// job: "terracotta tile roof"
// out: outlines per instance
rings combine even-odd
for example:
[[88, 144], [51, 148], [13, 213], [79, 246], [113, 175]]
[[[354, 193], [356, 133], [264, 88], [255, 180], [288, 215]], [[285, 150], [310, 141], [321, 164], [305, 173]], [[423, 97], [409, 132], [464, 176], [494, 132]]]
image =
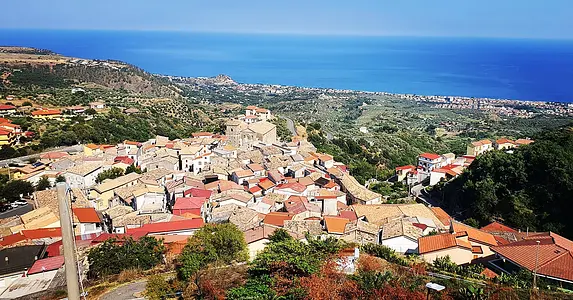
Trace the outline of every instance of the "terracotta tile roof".
[[44, 228], [28, 230], [22, 230], [21, 233], [24, 237], [31, 240], [35, 239], [46, 238], [52, 238], [61, 237], [61, 229], [62, 228], [59, 227], [55, 228]]
[[82, 176], [85, 176], [101, 168], [103, 164], [99, 163], [83, 163], [74, 166], [66, 170], [67, 173], [71, 173]]
[[499, 275], [490, 269], [488, 268], [484, 268], [484, 269], [480, 274], [485, 276], [486, 278], [491, 279], [498, 277]]
[[493, 222], [481, 228], [480, 230], [487, 232], [504, 232], [517, 233], [518, 231], [512, 228], [502, 224], [496, 221]]
[[262, 188], [260, 186], [256, 185], [257, 186], [254, 186], [250, 188], [249, 189], [248, 191], [253, 194], [255, 194], [262, 191]]
[[270, 226], [266, 225], [262, 225], [252, 229], [244, 231], [245, 240], [247, 244], [255, 242], [264, 239], [268, 238], [274, 231], [278, 229], [277, 227]]
[[412, 170], [416, 168], [412, 165], [407, 165], [405, 166], [400, 166], [395, 168], [396, 171], [405, 170]]
[[48, 152], [50, 153], [45, 153], [40, 156], [40, 158], [45, 159], [59, 159], [64, 157], [69, 156], [69, 154], [65, 152]]
[[263, 135], [270, 131], [277, 128], [276, 127], [275, 125], [269, 122], [265, 121], [263, 121], [254, 123], [248, 125], [248, 129], [258, 134], [262, 134]]
[[309, 203], [307, 198], [303, 196], [290, 196], [284, 203], [285, 209], [290, 213], [297, 214], [308, 211], [313, 212], [320, 214], [321, 210], [319, 206], [313, 203]]
[[328, 161], [333, 160], [333, 156], [326, 154], [318, 154], [318, 159], [322, 161]]
[[301, 184], [297, 182], [293, 182], [295, 183], [289, 183], [277, 185], [275, 189], [278, 190], [286, 189], [290, 189], [297, 192], [301, 193], [305, 191], [306, 190], [306, 186]]
[[12, 110], [16, 109], [16, 107], [11, 105], [0, 105], [0, 110]]
[[120, 162], [124, 163], [128, 165], [130, 165], [134, 163], [134, 161], [133, 159], [128, 157], [129, 156], [118, 156], [114, 158], [114, 162]]
[[491, 246], [497, 245], [497, 242], [493, 235], [489, 233], [480, 230], [464, 224], [454, 221], [451, 225], [455, 232], [463, 232], [463, 231], [467, 232], [469, 239], [477, 242]]
[[117, 178], [107, 181], [96, 186], [94, 188], [97, 192], [102, 193], [122, 186], [128, 183], [138, 180], [142, 175], [135, 173], [129, 173], [129, 174], [121, 176]]
[[433, 153], [423, 153], [419, 155], [420, 157], [425, 158], [431, 160], [435, 160], [440, 158], [441, 156], [437, 154]]
[[128, 229], [128, 233], [144, 232], [149, 233], [153, 233], [168, 232], [185, 230], [192, 229], [198, 229], [204, 225], [203, 219], [185, 219], [187, 220], [164, 222], [146, 224], [138, 228]]
[[469, 250], [473, 249], [470, 243], [462, 240], [449, 233], [444, 233], [435, 235], [421, 237], [418, 239], [419, 251], [420, 254], [423, 254], [436, 251], [454, 247], [461, 247]]
[[77, 219], [79, 223], [100, 223], [102, 222], [99, 217], [95, 209], [93, 208], [75, 208], [71, 209], [73, 210], [74, 219]]
[[26, 274], [30, 275], [43, 272], [48, 271], [56, 270], [60, 268], [64, 265], [64, 256], [53, 256], [55, 257], [51, 257], [37, 260], [30, 268]]
[[60, 110], [52, 109], [48, 109], [44, 110], [37, 110], [32, 112], [32, 116], [51, 115], [60, 115], [61, 113], [61, 111]]
[[202, 197], [177, 197], [175, 203], [173, 207], [174, 210], [189, 209], [200, 209], [204, 204], [207, 200], [206, 198]]
[[446, 226], [450, 226], [450, 221], [452, 218], [440, 207], [430, 207], [431, 210], [440, 221], [441, 222]]
[[483, 250], [481, 246], [472, 246], [472, 253], [477, 254], [483, 254]]
[[496, 240], [499, 246], [500, 245], [505, 245], [510, 243], [510, 241], [509, 241], [505, 238], [501, 236], [495, 235], [494, 236], [494, 237]]
[[504, 138], [500, 138], [502, 139], [498, 139], [494, 142], [499, 145], [504, 144], [515, 144], [515, 142], [511, 140]]
[[344, 211], [340, 211], [339, 213], [339, 217], [348, 219], [348, 220], [352, 221], [356, 221], [357, 219], [356, 213], [354, 211], [350, 210], [346, 210]]
[[205, 189], [210, 190], [218, 190], [218, 189], [222, 192], [230, 190], [244, 190], [243, 186], [239, 185], [234, 182], [226, 180], [217, 180], [219, 181], [212, 182], [205, 185]]
[[268, 180], [264, 180], [260, 181], [258, 185], [264, 190], [266, 191], [275, 186], [275, 185], [272, 181], [267, 179]]
[[141, 146], [141, 143], [136, 141], [132, 141], [126, 140], [125, 139], [124, 144], [129, 145]]
[[207, 198], [207, 199], [211, 197], [213, 193], [213, 191], [204, 189], [195, 188], [191, 188], [187, 190], [185, 190], [183, 195], [186, 196], [198, 197], [202, 197]]
[[333, 181], [331, 181], [322, 187], [329, 189], [334, 188], [338, 186], [338, 184], [337, 184]]
[[251, 163], [253, 164], [248, 164], [247, 167], [254, 172], [259, 171], [263, 171], [265, 170], [263, 166], [257, 163]]
[[411, 221], [405, 218], [400, 218], [402, 219], [393, 220], [383, 225], [382, 232], [382, 239], [384, 240], [402, 236], [407, 237], [411, 239], [416, 241], [419, 237], [423, 236], [423, 230], [418, 227], [413, 225]]
[[302, 177], [297, 180], [298, 182], [299, 183], [305, 186], [313, 185], [315, 182], [309, 177]]
[[[550, 232], [545, 234], [540, 234], [528, 237], [523, 240], [508, 244], [491, 247], [491, 250], [518, 265], [531, 271], [533, 271], [536, 265], [536, 255], [537, 257], [537, 273], [547, 276], [570, 281], [573, 281], [573, 241], [568, 240], [554, 233]], [[536, 244], [539, 240], [539, 246]]]
[[285, 179], [284, 175], [279, 172], [278, 170], [271, 170], [267, 172], [269, 178], [275, 182], [277, 182], [281, 181]]
[[210, 137], [214, 135], [213, 133], [207, 132], [196, 132], [191, 134], [193, 135], [191, 136], [196, 137]]
[[254, 176], [253, 171], [252, 171], [248, 169], [244, 170], [238, 170], [233, 172], [237, 178], [242, 178], [247, 177]]
[[283, 212], [272, 212], [268, 214], [267, 214], [263, 220], [264, 225], [265, 224], [272, 225], [280, 227], [284, 226], [284, 221], [288, 220], [292, 220], [294, 214]]
[[350, 220], [346, 218], [337, 217], [325, 216], [324, 219], [326, 229], [328, 233], [343, 234], [345, 231], [346, 224], [350, 222]]
[[353, 205], [352, 207], [358, 217], [365, 217], [369, 223], [373, 223], [377, 225], [384, 225], [389, 219], [393, 219], [404, 216], [429, 219], [439, 228], [443, 227], [442, 223], [429, 208], [422, 204], [378, 204], [376, 205]]

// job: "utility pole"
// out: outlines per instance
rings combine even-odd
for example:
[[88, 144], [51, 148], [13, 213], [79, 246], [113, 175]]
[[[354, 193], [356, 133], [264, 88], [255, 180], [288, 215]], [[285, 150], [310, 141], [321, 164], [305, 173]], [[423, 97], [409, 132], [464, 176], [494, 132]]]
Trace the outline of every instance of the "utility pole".
[[540, 241], [538, 240], [537, 239], [536, 244], [537, 242], [536, 249], [535, 266], [533, 274], [533, 289], [535, 290], [537, 287], [537, 273], [538, 261], [539, 249]]
[[70, 216], [70, 210], [66, 195], [66, 183], [61, 182], [56, 184], [58, 202], [59, 204], [59, 211], [63, 245], [64, 253], [66, 277], [68, 299], [73, 300], [80, 300], [78, 269], [75, 250], [72, 223]]

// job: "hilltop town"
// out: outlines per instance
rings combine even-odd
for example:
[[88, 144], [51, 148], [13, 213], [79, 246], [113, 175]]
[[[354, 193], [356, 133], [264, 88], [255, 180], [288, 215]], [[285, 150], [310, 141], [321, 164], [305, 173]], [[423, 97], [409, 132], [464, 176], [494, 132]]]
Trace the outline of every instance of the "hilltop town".
[[[63, 265], [60, 224], [56, 191], [49, 187], [60, 181], [65, 182], [70, 192], [74, 227], [82, 253], [108, 239], [147, 236], [162, 240], [167, 246], [167, 256], [177, 256], [189, 237], [206, 224], [231, 223], [243, 232], [251, 259], [264, 249], [272, 232], [280, 228], [300, 239], [333, 237], [355, 245], [384, 245], [397, 253], [407, 255], [416, 254], [429, 264], [446, 255], [457, 265], [488, 262], [483, 274], [490, 279], [507, 272], [506, 259], [519, 268], [532, 269], [523, 250], [529, 247], [531, 239], [543, 239], [549, 247], [572, 252], [566, 239], [553, 233], [524, 233], [495, 222], [480, 229], [459, 222], [439, 207], [430, 205], [420, 193], [411, 192], [410, 201], [402, 204], [388, 204], [385, 197], [368, 189], [354, 178], [346, 165], [334, 160], [332, 155], [317, 152], [312, 144], [298, 136], [286, 142], [277, 139], [276, 126], [268, 121], [276, 117], [267, 109], [249, 105], [240, 116], [227, 120], [225, 135], [206, 132], [194, 132], [190, 138], [172, 140], [161, 135], [145, 141], [125, 141], [116, 145], [86, 144], [79, 153], [51, 152], [43, 154], [37, 162], [11, 169], [12, 177], [38, 186], [40, 181], [49, 181], [48, 188], [22, 196], [30, 210], [19, 216], [4, 218], [0, 222], [2, 255], [12, 260], [12, 250], [18, 249], [19, 256], [36, 256], [37, 260], [23, 258], [0, 274], [8, 283], [1, 297], [11, 297], [48, 289], [49, 283], [32, 291], [10, 288], [22, 284], [21, 273], [26, 272], [25, 280], [33, 282], [38, 269], [42, 269], [41, 278], [55, 278]], [[423, 187], [450, 180], [463, 172], [477, 156], [494, 149], [508, 151], [534, 141], [501, 139], [494, 142], [486, 140], [469, 144], [466, 155], [420, 153], [417, 166], [398, 166], [393, 181]], [[538, 273], [566, 283], [572, 279], [569, 274], [553, 267], [552, 259], [560, 254], [543, 254], [544, 269]], [[81, 266], [84, 273], [88, 272], [89, 266], [84, 256]]]
[[[327, 261], [335, 261], [337, 274], [354, 274], [334, 281], [357, 280], [362, 284], [356, 294], [363, 293], [370, 276], [375, 276], [387, 295], [405, 294], [406, 299], [425, 298], [425, 281], [445, 283], [448, 292], [463, 298], [477, 294], [459, 285], [463, 283], [483, 287], [491, 294], [513, 287], [516, 291], [531, 287], [530, 278], [543, 278], [544, 289], [557, 292], [573, 283], [573, 242], [552, 231], [559, 225], [540, 232], [507, 226], [513, 224], [531, 224], [515, 219], [485, 216], [481, 223], [444, 203], [444, 190], [466, 179], [468, 171], [484, 160], [489, 163], [494, 158], [512, 159], [539, 142], [535, 136], [548, 124], [555, 128], [570, 121], [571, 108], [565, 104], [451, 97], [433, 97], [238, 83], [226, 75], [212, 78], [188, 78], [150, 74], [121, 62], [66, 58], [42, 49], [1, 47], [3, 99], [0, 108], [0, 145], [2, 149], [0, 230], [0, 298], [36, 298], [58, 291], [65, 283], [62, 232], [56, 184], [65, 183], [72, 218], [81, 278], [88, 285], [93, 284], [97, 266], [93, 257], [99, 248], [132, 251], [119, 260], [129, 265], [166, 274], [180, 271], [184, 255], [201, 251], [193, 247], [193, 238], [229, 225], [244, 241], [250, 269], [232, 286], [221, 284], [230, 299], [260, 296], [261, 291], [273, 287], [265, 296], [286, 294], [277, 284], [312, 278], [312, 283], [332, 280]], [[145, 268], [133, 257], [142, 254], [125, 245], [158, 242], [154, 250], [160, 259]], [[246, 267], [237, 258], [211, 269], [206, 264], [193, 273]], [[273, 275], [271, 283], [255, 276], [260, 262], [269, 263], [264, 269]], [[511, 211], [532, 211], [516, 198], [511, 198]], [[391, 292], [387, 287], [402, 282], [410, 284], [411, 298], [405, 289]], [[508, 163], [499, 168], [509, 174], [517, 170]], [[492, 186], [487, 186], [485, 200], [491, 200]], [[321, 290], [307, 281], [308, 290]], [[198, 285], [192, 293], [210, 288]], [[372, 259], [369, 265], [359, 258]], [[225, 276], [205, 276], [209, 280]]]

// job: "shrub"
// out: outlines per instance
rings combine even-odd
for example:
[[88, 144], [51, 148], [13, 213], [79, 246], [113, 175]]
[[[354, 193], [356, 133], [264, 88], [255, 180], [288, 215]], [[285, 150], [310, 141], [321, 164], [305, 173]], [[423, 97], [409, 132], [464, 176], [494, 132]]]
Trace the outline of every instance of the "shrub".
[[392, 249], [388, 247], [383, 245], [371, 244], [366, 244], [361, 246], [361, 250], [371, 255], [384, 259], [389, 262], [397, 264], [403, 266], [409, 266], [408, 261], [404, 257], [399, 255]]
[[170, 285], [168, 281], [166, 281], [164, 277], [160, 275], [153, 275], [149, 277], [147, 282], [146, 287], [144, 294], [145, 294], [146, 298], [154, 300], [157, 299], [164, 299], [165, 296], [170, 294], [173, 292]]
[[153, 237], [143, 237], [136, 241], [130, 238], [120, 241], [113, 239], [107, 240], [99, 246], [91, 249], [88, 253], [89, 269], [89, 277], [93, 278], [121, 273], [123, 271], [129, 269], [141, 269], [146, 270], [155, 266], [161, 262], [163, 253], [165, 249], [162, 242]]

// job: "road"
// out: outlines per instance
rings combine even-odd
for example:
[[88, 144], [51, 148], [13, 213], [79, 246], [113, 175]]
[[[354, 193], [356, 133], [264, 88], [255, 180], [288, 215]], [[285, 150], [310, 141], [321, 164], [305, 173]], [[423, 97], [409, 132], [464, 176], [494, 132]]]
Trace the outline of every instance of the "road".
[[427, 205], [432, 206], [439, 206], [439, 203], [433, 199], [431, 197], [422, 184], [418, 184], [420, 185], [413, 186], [411, 190], [412, 194], [420, 201]]
[[293, 136], [297, 136], [298, 135], [294, 124], [294, 121], [287, 117], [283, 117], [285, 116], [281, 117], [286, 120], [287, 124], [287, 127]]
[[3, 219], [15, 216], [20, 216], [24, 214], [33, 210], [33, 207], [29, 204], [25, 206], [20, 206], [16, 208], [9, 210], [5, 212], [1, 212], [0, 215], [0, 219]]
[[83, 145], [73, 145], [75, 146], [64, 147], [51, 149], [43, 152], [26, 156], [23, 156], [15, 158], [3, 160], [0, 161], [0, 167], [3, 167], [10, 164], [17, 164], [26, 163], [28, 160], [33, 159], [38, 159], [40, 156], [42, 154], [56, 151], [61, 152], [79, 152], [83, 151]]
[[[127, 284], [119, 287], [99, 297], [99, 300], [123, 300], [144, 299], [139, 294], [145, 290], [147, 281], [139, 281]], [[135, 294], [138, 294], [136, 297]]]

